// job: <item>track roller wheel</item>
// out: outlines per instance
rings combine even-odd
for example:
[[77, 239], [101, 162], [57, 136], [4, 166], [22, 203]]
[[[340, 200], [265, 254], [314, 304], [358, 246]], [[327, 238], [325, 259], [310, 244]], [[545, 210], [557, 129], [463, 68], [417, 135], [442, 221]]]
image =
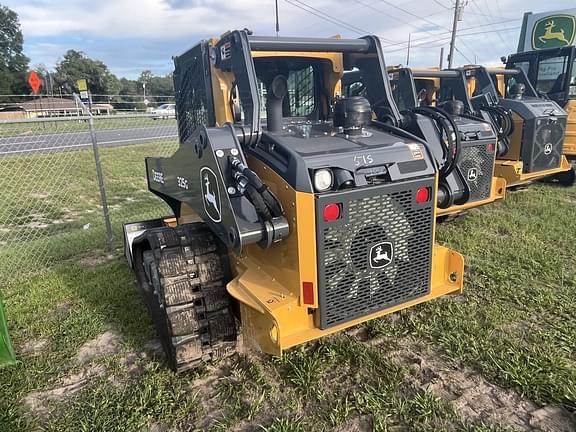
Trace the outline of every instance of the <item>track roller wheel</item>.
[[166, 227], [149, 230], [134, 242], [134, 266], [138, 280], [171, 368], [177, 372], [193, 369], [203, 363], [227, 357], [236, 351], [237, 339], [236, 322], [232, 310], [231, 298], [226, 290], [227, 271], [225, 253], [218, 250], [216, 239], [203, 223], [193, 223], [172, 228]]

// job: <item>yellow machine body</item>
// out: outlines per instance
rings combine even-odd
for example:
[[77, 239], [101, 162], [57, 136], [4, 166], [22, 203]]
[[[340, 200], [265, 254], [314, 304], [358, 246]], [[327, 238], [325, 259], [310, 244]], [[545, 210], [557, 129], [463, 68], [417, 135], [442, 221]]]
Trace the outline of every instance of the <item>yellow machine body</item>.
[[564, 144], [564, 153], [568, 158], [576, 161], [576, 100], [571, 99], [573, 100], [569, 100], [564, 109], [568, 114], [568, 119], [567, 123], [565, 139]]
[[495, 202], [499, 200], [505, 199], [507, 184], [506, 178], [497, 173], [496, 164], [494, 173], [491, 184], [491, 192], [489, 197], [483, 200], [479, 200], [459, 205], [453, 205], [445, 209], [437, 208], [437, 216], [451, 216], [460, 214], [474, 208]]
[[[431, 268], [431, 287], [428, 295], [322, 330], [319, 326], [317, 257], [316, 244], [316, 198], [314, 194], [296, 191], [279, 175], [263, 162], [253, 157], [248, 157], [248, 165], [268, 186], [282, 204], [290, 227], [290, 235], [268, 249], [264, 249], [255, 244], [247, 246], [240, 256], [230, 254], [230, 263], [235, 277], [227, 284], [228, 293], [239, 302], [243, 341], [245, 345], [275, 355], [281, 355], [283, 350], [342, 330], [369, 320], [383, 316], [447, 294], [462, 293], [464, 262], [462, 255], [448, 248], [434, 244]], [[329, 94], [335, 95], [340, 93], [342, 73], [342, 54], [327, 52], [260, 52], [252, 52], [253, 58], [296, 57], [310, 57], [326, 60], [325, 81], [330, 88], [326, 89]], [[233, 75], [221, 73], [212, 67], [212, 77], [216, 124], [222, 125], [233, 120], [229, 103], [233, 84]], [[178, 224], [198, 221], [197, 215], [188, 207], [184, 205]], [[313, 284], [314, 304], [303, 304], [303, 289], [304, 283]]]

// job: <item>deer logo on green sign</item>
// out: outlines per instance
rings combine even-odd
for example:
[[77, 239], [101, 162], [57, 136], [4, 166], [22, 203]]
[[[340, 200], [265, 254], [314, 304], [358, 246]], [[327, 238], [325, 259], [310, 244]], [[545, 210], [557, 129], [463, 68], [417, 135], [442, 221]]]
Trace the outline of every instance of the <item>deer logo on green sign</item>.
[[533, 49], [541, 49], [562, 47], [573, 44], [576, 27], [576, 17], [569, 15], [553, 15], [540, 19], [535, 23], [532, 34], [532, 45]]

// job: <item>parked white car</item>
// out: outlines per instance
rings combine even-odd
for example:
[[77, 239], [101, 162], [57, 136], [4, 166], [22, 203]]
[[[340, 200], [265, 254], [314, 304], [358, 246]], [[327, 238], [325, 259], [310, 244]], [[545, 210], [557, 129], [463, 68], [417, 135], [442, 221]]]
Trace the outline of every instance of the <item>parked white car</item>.
[[151, 115], [153, 119], [162, 119], [175, 118], [175, 104], [163, 104], [159, 106], [158, 107], [151, 110]]

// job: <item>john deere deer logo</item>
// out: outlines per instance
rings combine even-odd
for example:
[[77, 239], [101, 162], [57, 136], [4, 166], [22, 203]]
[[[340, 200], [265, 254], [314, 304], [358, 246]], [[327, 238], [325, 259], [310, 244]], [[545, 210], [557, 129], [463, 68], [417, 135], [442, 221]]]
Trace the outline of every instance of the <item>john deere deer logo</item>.
[[543, 18], [536, 22], [533, 29], [532, 40], [532, 45], [534, 49], [540, 49], [560, 47], [572, 44], [574, 37], [576, 24], [576, 20], [574, 16], [566, 15], [556, 15]]

